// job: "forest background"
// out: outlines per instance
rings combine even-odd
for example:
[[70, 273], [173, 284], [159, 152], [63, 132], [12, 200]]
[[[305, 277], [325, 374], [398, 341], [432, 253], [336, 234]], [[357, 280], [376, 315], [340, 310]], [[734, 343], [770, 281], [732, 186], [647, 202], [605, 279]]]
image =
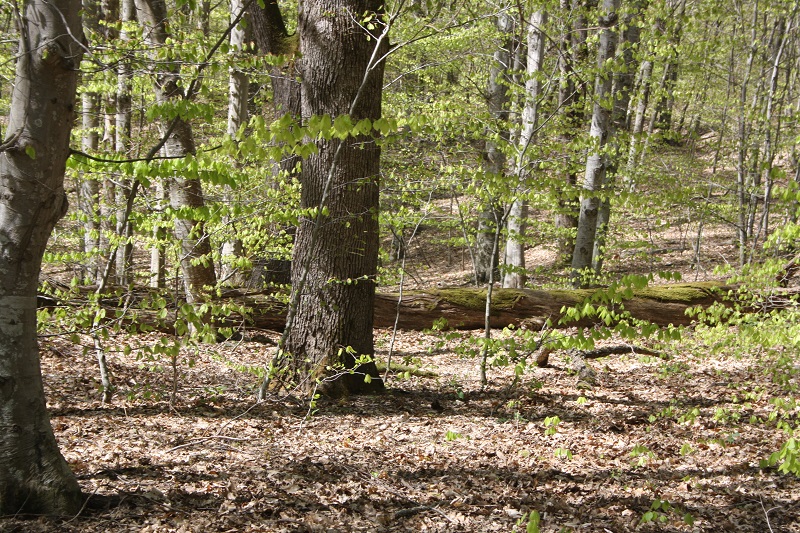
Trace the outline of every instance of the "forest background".
[[[110, 512], [132, 527], [260, 527], [292, 529], [356, 528], [473, 530], [478, 527], [541, 528], [717, 528], [726, 520], [739, 530], [796, 526], [798, 458], [798, 318], [794, 296], [800, 167], [797, 147], [800, 112], [798, 9], [796, 2], [583, 1], [497, 3], [485, 2], [320, 2], [318, 11], [292, 3], [111, 1], [83, 3], [79, 102], [64, 182], [70, 208], [56, 226], [45, 253], [39, 292], [38, 332], [56, 435], [82, 484], [112, 507], [57, 527], [99, 528]], [[549, 499], [491, 499], [489, 515], [468, 487], [452, 498], [375, 468], [340, 504], [321, 501], [296, 487], [347, 466], [318, 452], [273, 436], [282, 423], [309, 429], [360, 412], [380, 414], [373, 401], [348, 394], [385, 384], [410, 391], [415, 401], [385, 416], [413, 420], [476, 413], [526, 428], [525, 444], [499, 444], [493, 458], [512, 454], [532, 472], [553, 461], [586, 475], [597, 463], [576, 461], [584, 432], [560, 442], [588, 403], [613, 419], [604, 432], [625, 432], [632, 445], [608, 440], [615, 466], [597, 490], [608, 502], [570, 503], [564, 485], [586, 487], [595, 478], [558, 474], [509, 481], [519, 464], [489, 481], [500, 495], [515, 483], [552, 484]], [[198, 487], [174, 493], [125, 479], [112, 488], [102, 478], [146, 476], [157, 453], [79, 460], [85, 441], [76, 411], [89, 409], [108, 422], [129, 408], [181, 411], [197, 419], [226, 411], [227, 423], [206, 426], [196, 439], [175, 435], [166, 453], [228, 439], [245, 457], [268, 439], [268, 447], [294, 446], [302, 472], [273, 466], [257, 474], [283, 496], [248, 495], [222, 478], [218, 449], [203, 459], [208, 501], [195, 501]], [[372, 325], [343, 301], [373, 302], [363, 286], [403, 299], [423, 294], [450, 301], [457, 310], [418, 333], [378, 330], [374, 347]], [[709, 493], [731, 495], [751, 481], [762, 493], [717, 506], [687, 496], [680, 484], [702, 489], [696, 472], [625, 490], [640, 473], [708, 453], [724, 464], [732, 449], [743, 457]], [[611, 342], [629, 347], [621, 362], [604, 360], [602, 375], [632, 371], [630, 384], [646, 372], [683, 389], [642, 392], [636, 414], [612, 414], [599, 398], [609, 384], [585, 361]], [[685, 280], [668, 291], [699, 290], [717, 303], [696, 308], [688, 329], [630, 315], [623, 302], [649, 293], [656, 316], [667, 297], [651, 281]], [[543, 288], [554, 298], [579, 288], [557, 316], [536, 316], [496, 330], [489, 317], [508, 302], [506, 289]], [[331, 314], [368, 325], [366, 347], [303, 319], [321, 303], [301, 303], [317, 275], [324, 283], [344, 287]], [[364, 220], [375, 220], [376, 264], [352, 275], [319, 271], [313, 251], [328, 244], [344, 249], [374, 229]], [[295, 88], [314, 60], [329, 79], [350, 72], [356, 92], [315, 96], [346, 112], [307, 113]], [[24, 54], [14, 28], [26, 27], [19, 6], [3, 3], [3, 117], [12, 114], [16, 59]], [[357, 54], [344, 45], [321, 59], [303, 51], [304, 22], [343, 24], [352, 35], [368, 34]], [[380, 148], [380, 173], [366, 169], [336, 196], [335, 169], [376, 158]], [[463, 428], [424, 438], [452, 448], [489, 429], [462, 419]], [[715, 435], [668, 445], [646, 434], [703, 427]], [[340, 205], [353, 216], [324, 238], [301, 227], [319, 225]], [[273, 417], [269, 430], [252, 421], [242, 444], [223, 430], [245, 416]], [[327, 337], [321, 358], [291, 358], [308, 337]], [[483, 331], [454, 332], [467, 311], [487, 316]], [[162, 509], [157, 524], [119, 504], [123, 492], [138, 506]], [[312, 199], [308, 169], [333, 146]], [[289, 321], [283, 335], [258, 327], [260, 314]], [[375, 492], [396, 495], [388, 502], [357, 503]], [[433, 466], [436, 454], [416, 442], [414, 451]], [[306, 495], [309, 508], [287, 505], [294, 493]], [[194, 433], [179, 421], [160, 421], [180, 434]], [[75, 395], [52, 401], [54, 382]], [[355, 157], [338, 159], [336, 143], [352, 147]], [[576, 377], [568, 391], [558, 384], [564, 369]], [[221, 373], [208, 381], [195, 370], [201, 361], [205, 372]], [[361, 109], [359, 99], [377, 102], [378, 111]], [[34, 161], [42, 154], [31, 144], [23, 154]], [[703, 396], [726, 399], [724, 405], [696, 401]], [[543, 352], [564, 358], [553, 369]], [[15, 133], [6, 121], [6, 152]], [[198, 506], [216, 510], [190, 518]], [[314, 438], [333, 438], [325, 425]], [[379, 440], [386, 427], [365, 434]], [[583, 505], [601, 512], [590, 520]]]

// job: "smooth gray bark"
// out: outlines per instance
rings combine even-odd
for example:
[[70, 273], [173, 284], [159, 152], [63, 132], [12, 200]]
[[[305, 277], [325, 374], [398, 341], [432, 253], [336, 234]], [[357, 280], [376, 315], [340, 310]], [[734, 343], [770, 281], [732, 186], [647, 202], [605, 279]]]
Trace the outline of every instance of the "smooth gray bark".
[[[216, 285], [216, 277], [212, 259], [210, 242], [202, 221], [189, 216], [176, 218], [174, 222], [174, 235], [180, 242], [180, 261], [187, 301], [193, 303], [205, 299], [206, 287]], [[166, 5], [164, 0], [135, 0], [139, 20], [145, 30], [145, 35], [149, 44], [153, 47], [165, 46], [168, 38]], [[186, 176], [168, 176], [168, 192], [171, 208], [175, 210], [189, 210], [203, 208], [205, 204], [201, 184], [198, 178]], [[164, 145], [165, 154], [170, 157], [182, 157], [196, 153], [191, 125], [181, 118], [176, 118], [171, 121], [162, 121], [163, 134], [172, 129]], [[156, 100], [159, 104], [176, 102], [183, 98], [184, 94], [178, 83], [179, 79], [178, 65], [161, 64], [156, 74], [155, 90]]]
[[[246, 73], [234, 67], [230, 67], [229, 80], [228, 115], [227, 132], [231, 137], [235, 136], [241, 126], [248, 121], [248, 101], [249, 79]], [[241, 269], [236, 267], [235, 262], [243, 253], [242, 240], [236, 236], [235, 222], [230, 217], [226, 217], [224, 224], [232, 226], [232, 234], [223, 244], [221, 252], [221, 279], [232, 286], [240, 286], [244, 284], [245, 280]], [[245, 43], [245, 30], [243, 21], [241, 21], [232, 28], [230, 35], [230, 46], [233, 54], [241, 54]], [[231, 0], [231, 23], [235, 23], [245, 7], [243, 0]], [[234, 201], [234, 190], [229, 188], [225, 193], [225, 201], [229, 204]]]
[[[509, 111], [508, 83], [507, 74], [511, 66], [514, 22], [513, 18], [507, 13], [499, 13], [496, 19], [496, 26], [502, 37], [499, 48], [494, 52], [487, 89], [487, 102], [492, 121], [484, 154], [483, 171], [489, 178], [486, 182], [493, 182], [506, 171], [506, 157], [501, 144], [508, 141], [509, 135], [508, 125]], [[502, 224], [503, 210], [494, 192], [484, 188], [483, 206], [478, 216], [478, 223], [475, 246], [474, 261], [476, 283], [486, 283], [490, 277], [490, 272], [498, 267], [498, 247], [495, 242], [497, 225]], [[490, 139], [497, 136], [497, 141]]]
[[[515, 172], [518, 180], [518, 190], [524, 190], [531, 145], [535, 140], [535, 133], [538, 122], [538, 102], [541, 91], [540, 73], [544, 59], [545, 37], [543, 28], [547, 21], [547, 13], [542, 9], [531, 14], [527, 36], [528, 46], [526, 67], [525, 102], [522, 112], [522, 126], [520, 131]], [[505, 252], [506, 271], [503, 280], [503, 288], [524, 288], [526, 281], [524, 247], [525, 249], [525, 233], [528, 208], [527, 203], [522, 199], [515, 199], [509, 211], [507, 225], [508, 234]]]
[[627, 131], [627, 114], [635, 79], [636, 63], [633, 52], [639, 47], [640, 35], [639, 20], [645, 5], [640, 1], [633, 5], [633, 11], [625, 15], [617, 55], [622, 58], [623, 68], [613, 73], [611, 96], [613, 100], [612, 118], [611, 116], [613, 134], [610, 138], [607, 159], [605, 194], [601, 203], [596, 224], [597, 228], [592, 255], [592, 268], [598, 275], [602, 269], [608, 229], [610, 223], [612, 194], [616, 188], [617, 171], [619, 167], [622, 137]]
[[70, 134], [76, 111], [76, 90], [83, 38], [80, 17], [80, 3], [75, 0], [30, 0], [24, 4], [21, 20], [23, 25], [6, 139], [0, 150], [0, 516], [19, 513], [54, 514], [74, 514], [80, 509], [82, 497], [79, 485], [59, 450], [47, 414], [40, 366], [36, 325], [36, 299], [41, 263], [47, 241], [56, 223], [67, 212], [67, 200], [63, 184]]
[[592, 266], [592, 258], [597, 227], [597, 217], [601, 202], [599, 194], [605, 182], [607, 166], [607, 157], [606, 148], [612, 133], [611, 117], [612, 113], [612, 74], [606, 70], [608, 60], [614, 57], [617, 43], [616, 23], [619, 0], [604, 0], [603, 5], [604, 14], [598, 18], [602, 28], [600, 36], [597, 65], [599, 70], [595, 83], [593, 115], [590, 133], [590, 145], [587, 157], [585, 174], [582, 189], [578, 226], [572, 262], [573, 280], [576, 285], [584, 284], [583, 273]]

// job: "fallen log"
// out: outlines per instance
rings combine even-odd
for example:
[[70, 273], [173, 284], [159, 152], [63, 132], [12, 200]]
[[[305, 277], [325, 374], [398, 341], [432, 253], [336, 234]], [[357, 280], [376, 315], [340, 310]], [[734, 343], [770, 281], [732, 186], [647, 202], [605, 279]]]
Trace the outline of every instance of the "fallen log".
[[[432, 328], [436, 322], [441, 327], [453, 329], [478, 329], [484, 327], [486, 289], [468, 288], [445, 288], [436, 290], [404, 292], [402, 301], [396, 293], [376, 293], [374, 312], [374, 326], [381, 328], [391, 328], [397, 322], [399, 329], [420, 330]], [[563, 316], [562, 309], [580, 304], [597, 294], [598, 289], [554, 290], [512, 289], [494, 289], [490, 325], [495, 328], [526, 325], [530, 328], [541, 328], [549, 318], [554, 327], [587, 326], [600, 322], [598, 317], [589, 317], [563, 324], [558, 323]], [[708, 282], [656, 286], [634, 291], [634, 296], [623, 301], [624, 308], [634, 318], [645, 320], [661, 326], [690, 324], [693, 319], [685, 314], [688, 307], [707, 306], [722, 299], [730, 287]], [[214, 322], [220, 326], [253, 328], [280, 332], [285, 327], [286, 305], [269, 292], [235, 289], [224, 292], [214, 303], [230, 303], [247, 311], [243, 314], [235, 313]], [[174, 328], [175, 316], [171, 305], [169, 313], [158, 312], [145, 303], [151, 298], [147, 289], [140, 288], [133, 297], [128, 294], [126, 311], [121, 312], [120, 303], [122, 296], [100, 299], [108, 318], [117, 317], [125, 323], [144, 325], [160, 331], [171, 332]], [[80, 301], [61, 302], [61, 305], [80, 306]], [[43, 306], [58, 306], [58, 303], [48, 302]]]
[[[376, 293], [374, 312], [374, 326], [382, 328], [391, 328], [397, 319], [398, 328], [408, 330], [421, 330], [430, 328], [437, 322], [451, 329], [478, 329], [484, 327], [486, 289], [472, 288], [446, 288], [433, 290], [405, 292], [401, 301], [396, 293]], [[600, 321], [596, 318], [588, 318], [567, 324], [558, 324], [563, 308], [576, 305], [591, 297], [597, 291], [592, 289], [564, 290], [494, 289], [490, 325], [496, 328], [525, 325], [532, 328], [541, 328], [548, 318], [555, 327], [574, 326], [588, 326]], [[728, 288], [716, 283], [694, 283], [651, 287], [634, 292], [634, 297], [623, 301], [624, 308], [635, 318], [649, 321], [660, 326], [690, 324], [693, 319], [685, 314], [688, 307], [707, 306], [722, 299]], [[250, 304], [253, 310], [252, 326], [272, 330], [282, 329], [285, 318], [283, 306], [278, 310], [274, 301], [263, 306], [254, 298]]]

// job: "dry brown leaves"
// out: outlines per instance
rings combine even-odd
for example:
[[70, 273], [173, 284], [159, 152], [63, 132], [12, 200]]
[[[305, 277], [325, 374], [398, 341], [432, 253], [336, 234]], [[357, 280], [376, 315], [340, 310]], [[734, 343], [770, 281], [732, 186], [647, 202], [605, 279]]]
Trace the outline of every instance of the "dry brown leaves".
[[[771, 409], [766, 399], [777, 391], [754, 359], [698, 358], [675, 352], [671, 361], [619, 355], [592, 362], [600, 381], [592, 390], [578, 389], [564, 356], [551, 358], [552, 368], [532, 369], [513, 387], [510, 369], [492, 369], [490, 387], [480, 389], [475, 359], [462, 359], [452, 353], [452, 344], [436, 350], [436, 337], [419, 333], [401, 333], [395, 348], [436, 375], [389, 380], [390, 390], [380, 397], [353, 397], [337, 402], [322, 401], [311, 418], [306, 404], [287, 398], [255, 404], [256, 377], [241, 370], [242, 365], [261, 365], [270, 355], [269, 348], [253, 343], [206, 345], [181, 356], [177, 403], [169, 406], [173, 374], [166, 360], [148, 363], [118, 353], [109, 358], [118, 390], [112, 405], [100, 405], [94, 360], [65, 342], [51, 341], [43, 352], [43, 366], [53, 425], [63, 452], [79, 479], [89, 501], [80, 516], [57, 519], [4, 519], [0, 526], [5, 531], [139, 532], [244, 531], [512, 531], [527, 512], [536, 510], [543, 516], [542, 531], [789, 531], [800, 531], [800, 484], [797, 479], [759, 468], [759, 461], [778, 448], [785, 436], [769, 424], [747, 422], [751, 416], [766, 417]], [[669, 502], [656, 521], [644, 525], [641, 520], [656, 500]], [[743, 402], [744, 393], [762, 386], [762, 397]], [[384, 358], [389, 332], [378, 332]], [[116, 346], [144, 339], [116, 338]], [[544, 419], [560, 419], [548, 433]], [[189, 354], [197, 361], [192, 368], [185, 363]]]

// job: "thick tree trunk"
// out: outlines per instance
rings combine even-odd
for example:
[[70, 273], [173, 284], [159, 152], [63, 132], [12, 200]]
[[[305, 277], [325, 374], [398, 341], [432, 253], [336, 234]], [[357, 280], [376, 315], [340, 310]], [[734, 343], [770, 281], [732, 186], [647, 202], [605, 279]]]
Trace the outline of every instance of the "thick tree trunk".
[[[180, 260], [187, 300], [191, 303], [202, 301], [206, 295], [206, 287], [216, 285], [216, 278], [211, 253], [209, 237], [205, 231], [202, 220], [197, 219], [189, 217], [176, 218], [174, 222], [174, 235], [180, 242]], [[152, 46], [166, 46], [168, 35], [166, 30], [167, 16], [165, 0], [135, 0], [139, 18], [145, 29], [145, 34]], [[185, 176], [174, 176], [168, 179], [168, 193], [171, 207], [174, 211], [200, 209], [205, 205], [200, 181], [197, 177]], [[166, 134], [169, 127], [171, 131], [164, 146], [166, 154], [171, 157], [182, 157], [195, 153], [194, 140], [191, 125], [181, 118], [176, 118], [171, 121], [162, 121], [162, 134]], [[167, 65], [158, 72], [155, 85], [156, 101], [160, 104], [178, 101], [183, 98], [183, 90], [178, 86], [179, 76], [176, 68]]]
[[[384, 385], [373, 362], [357, 365], [360, 356], [373, 356], [373, 311], [378, 254], [378, 186], [380, 149], [371, 136], [360, 135], [344, 139], [318, 140], [318, 151], [303, 162], [301, 174], [301, 209], [318, 209], [316, 214], [301, 218], [295, 242], [292, 272], [294, 309], [287, 322], [289, 329], [285, 347], [288, 358], [284, 360], [296, 381], [309, 391], [321, 379], [321, 392], [331, 395], [381, 390]], [[304, 122], [313, 116], [328, 115], [334, 119], [349, 114], [354, 123], [362, 119], [380, 119], [384, 63], [382, 59], [389, 46], [385, 35], [370, 34], [358, 23], [371, 14], [379, 32], [383, 3], [377, 0], [319, 1], [302, 3], [299, 20], [300, 48], [303, 59], [302, 80], [302, 114]]]
[[606, 71], [609, 60], [614, 57], [617, 41], [616, 25], [619, 0], [604, 0], [603, 5], [604, 13], [599, 20], [602, 27], [597, 64], [599, 70], [595, 84], [595, 100], [590, 135], [590, 146], [586, 162], [586, 166], [577, 232], [572, 262], [573, 278], [575, 285], [579, 286], [585, 283], [584, 274], [592, 265], [592, 259], [597, 228], [597, 221], [601, 200], [599, 194], [605, 183], [608, 157], [606, 146], [613, 134], [611, 121], [613, 96], [611, 92], [612, 86], [612, 74]]
[[81, 489], [59, 450], [47, 415], [38, 352], [36, 322], [36, 295], [41, 262], [47, 241], [56, 222], [67, 212], [67, 201], [63, 186], [65, 163], [68, 156], [70, 132], [76, 111], [75, 93], [82, 52], [81, 43], [80, 2], [73, 0], [29, 0], [24, 6], [21, 20], [23, 24], [7, 136], [0, 154], [0, 517], [18, 513], [75, 514], [81, 506]]

